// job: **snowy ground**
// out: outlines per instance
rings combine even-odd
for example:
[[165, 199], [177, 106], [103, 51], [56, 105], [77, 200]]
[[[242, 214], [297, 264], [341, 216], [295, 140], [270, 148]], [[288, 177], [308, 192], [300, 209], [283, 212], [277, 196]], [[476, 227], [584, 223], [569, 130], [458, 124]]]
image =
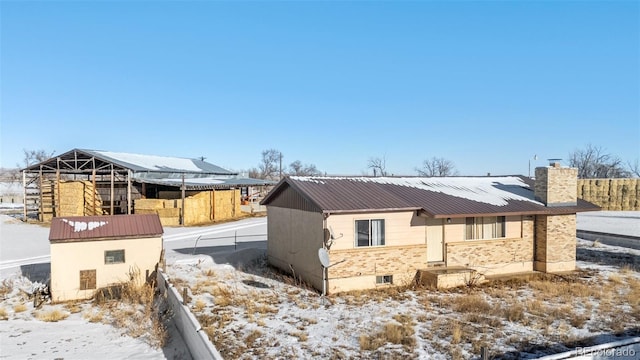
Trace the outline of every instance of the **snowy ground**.
[[[447, 292], [436, 292], [417, 289], [331, 296], [323, 302], [316, 292], [300, 286], [291, 278], [275, 273], [264, 265], [266, 218], [252, 218], [236, 222], [197, 228], [165, 228], [165, 243], [169, 274], [174, 282], [190, 287], [191, 307], [226, 358], [367, 358], [372, 357], [401, 358], [470, 358], [478, 355], [480, 346], [488, 346], [492, 354], [507, 358], [536, 357], [546, 353], [566, 350], [567, 346], [582, 340], [581, 345], [600, 343], [613, 338], [615, 333], [639, 331], [640, 311], [637, 301], [640, 284], [640, 251], [578, 241], [578, 266], [582, 269], [575, 277], [529, 282], [515, 282]], [[0, 303], [0, 308], [6, 310], [8, 321], [0, 321], [0, 359], [53, 358], [76, 359], [89, 358], [176, 359], [185, 358], [183, 345], [178, 340], [161, 349], [155, 349], [141, 338], [133, 338], [110, 326], [90, 322], [82, 315], [86, 308], [76, 312], [63, 308], [70, 316], [57, 322], [45, 322], [35, 319], [33, 305], [19, 297], [7, 295]], [[28, 288], [32, 281], [46, 281], [49, 259], [48, 228], [16, 222], [0, 215], [0, 280], [16, 282], [15, 289]], [[589, 213], [588, 230], [610, 232], [633, 232], [637, 228], [636, 213]], [[611, 218], [626, 218], [622, 225], [609, 225]], [[13, 309], [22, 302], [28, 309], [18, 312]], [[586, 223], [582, 213], [578, 219], [579, 229]], [[390, 341], [384, 345], [375, 343], [381, 339]]]

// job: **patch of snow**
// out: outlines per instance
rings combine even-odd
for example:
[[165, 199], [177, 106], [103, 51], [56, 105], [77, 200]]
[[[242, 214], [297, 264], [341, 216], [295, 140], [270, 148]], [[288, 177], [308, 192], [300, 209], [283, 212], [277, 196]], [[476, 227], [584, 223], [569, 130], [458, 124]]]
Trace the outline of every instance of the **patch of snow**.
[[[437, 192], [456, 197], [498, 206], [506, 206], [510, 200], [528, 201], [537, 204], [544, 205], [534, 199], [532, 190], [529, 194], [524, 190], [531, 190], [529, 186], [521, 178], [513, 176], [495, 177], [301, 177], [293, 176], [292, 180], [312, 182], [324, 185], [329, 180], [342, 180], [402, 186]], [[521, 190], [516, 192], [512, 190]]]
[[109, 223], [106, 221], [92, 221], [88, 222], [78, 221], [71, 221], [66, 219], [62, 219], [63, 222], [69, 225], [74, 228], [74, 232], [79, 232], [89, 230], [89, 231], [94, 229], [100, 227], [107, 225]]
[[167, 157], [151, 155], [146, 155], [126, 153], [103, 151], [95, 151], [100, 154], [124, 162], [141, 167], [154, 170], [162, 170], [171, 169], [180, 171], [201, 172], [202, 170], [194, 164], [193, 159], [171, 157]]
[[577, 229], [582, 230], [616, 234], [640, 237], [640, 211], [597, 211], [595, 212], [589, 212], [579, 213], [577, 216]]

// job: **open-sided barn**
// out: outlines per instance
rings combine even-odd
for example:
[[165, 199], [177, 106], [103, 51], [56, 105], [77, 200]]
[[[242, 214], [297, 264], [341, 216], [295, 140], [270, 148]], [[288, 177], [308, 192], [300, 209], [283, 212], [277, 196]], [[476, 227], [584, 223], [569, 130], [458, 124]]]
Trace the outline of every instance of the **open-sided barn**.
[[242, 188], [270, 185], [270, 181], [240, 177], [236, 173], [199, 159], [193, 159], [81, 149], [75, 149], [22, 169], [24, 192], [24, 219], [32, 218], [48, 222], [54, 217], [157, 213], [163, 225], [196, 225], [240, 216], [241, 192]]

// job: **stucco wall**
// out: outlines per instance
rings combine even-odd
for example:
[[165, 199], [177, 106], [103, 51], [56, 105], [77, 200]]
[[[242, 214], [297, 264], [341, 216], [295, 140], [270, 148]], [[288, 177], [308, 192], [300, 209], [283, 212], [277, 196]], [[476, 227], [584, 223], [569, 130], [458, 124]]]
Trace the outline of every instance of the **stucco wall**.
[[[147, 269], [151, 275], [159, 259], [163, 247], [161, 236], [152, 238], [91, 241], [59, 243], [52, 243], [50, 247], [51, 255], [51, 282], [52, 300], [56, 302], [77, 299], [91, 298], [96, 290], [80, 290], [80, 270], [96, 270], [96, 288], [98, 288], [128, 280], [131, 270], [139, 270], [139, 276], [138, 281], [144, 281]], [[125, 249], [125, 262], [117, 264], [105, 264], [105, 251]]]
[[324, 234], [323, 227], [323, 218], [322, 213], [268, 206], [268, 232], [267, 253], [269, 263], [291, 274], [292, 269], [296, 276], [300, 277], [317, 289], [322, 289], [322, 267], [318, 258], [318, 249], [322, 247]]

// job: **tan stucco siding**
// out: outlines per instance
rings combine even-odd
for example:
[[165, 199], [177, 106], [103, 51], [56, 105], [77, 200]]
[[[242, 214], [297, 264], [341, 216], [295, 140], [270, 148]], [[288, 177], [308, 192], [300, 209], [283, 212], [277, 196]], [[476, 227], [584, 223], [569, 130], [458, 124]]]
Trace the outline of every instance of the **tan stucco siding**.
[[425, 227], [426, 219], [416, 216], [415, 211], [407, 211], [405, 212], [390, 212], [374, 213], [352, 214], [332, 214], [327, 219], [327, 227], [331, 228], [336, 238], [330, 250], [337, 250], [354, 249], [356, 241], [355, 234], [355, 220], [385, 219], [385, 246], [401, 246], [408, 245], [425, 244], [426, 231]]
[[292, 268], [296, 276], [300, 276], [317, 289], [322, 289], [322, 267], [318, 258], [318, 249], [323, 246], [323, 215], [318, 212], [312, 212], [300, 210], [268, 206], [268, 232], [267, 253], [269, 261], [272, 265], [290, 273]]
[[[59, 243], [51, 243], [51, 284], [52, 298], [54, 302], [89, 298], [94, 295], [95, 290], [80, 290], [80, 270], [96, 270], [96, 289], [113, 284], [129, 280], [129, 275], [132, 270], [140, 271], [138, 281], [143, 282], [147, 270], [152, 273], [159, 260], [163, 246], [161, 236], [152, 238], [94, 241]], [[105, 250], [125, 250], [125, 262], [116, 264], [105, 264]]]

